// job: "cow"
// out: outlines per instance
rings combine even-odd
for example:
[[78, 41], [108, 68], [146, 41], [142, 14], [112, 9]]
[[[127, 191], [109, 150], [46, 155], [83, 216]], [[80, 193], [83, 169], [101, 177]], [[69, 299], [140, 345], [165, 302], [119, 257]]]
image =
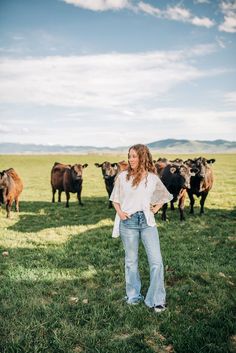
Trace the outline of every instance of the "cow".
[[127, 170], [129, 165], [126, 161], [123, 160], [117, 163], [117, 173], [119, 173], [123, 171]]
[[70, 193], [77, 193], [77, 197], [78, 199], [79, 205], [83, 206], [83, 203], [81, 201], [81, 196], [83, 179], [82, 177], [83, 169], [89, 165], [87, 164], [81, 165], [83, 164], [66, 165], [56, 162], [53, 167], [51, 173], [51, 179], [52, 191], [53, 195], [52, 202], [55, 202], [55, 193], [58, 189], [58, 202], [61, 202], [61, 192], [65, 191], [66, 195], [66, 206], [68, 209], [69, 205]]
[[1, 202], [7, 205], [6, 206], [7, 218], [10, 218], [10, 214], [12, 205], [15, 200], [15, 208], [16, 212], [19, 212], [19, 197], [23, 189], [23, 184], [21, 179], [14, 169], [10, 168], [1, 172], [0, 173], [0, 180], [1, 198], [0, 202]]
[[[103, 177], [104, 179], [106, 190], [108, 194], [109, 199], [114, 186], [114, 183], [116, 176], [118, 172], [118, 163], [111, 163], [107, 161], [104, 162], [100, 164], [98, 163], [94, 163], [94, 164], [97, 168], [101, 168]], [[108, 206], [110, 208], [112, 208], [112, 203], [110, 200]]]
[[[193, 169], [183, 163], [174, 163], [166, 165], [163, 170], [161, 176], [161, 180], [168, 190], [173, 196], [173, 198], [171, 201], [171, 210], [174, 210], [174, 202], [178, 201], [178, 206], [180, 214], [180, 219], [181, 221], [185, 220], [184, 211], [184, 207], [187, 191], [190, 187], [190, 180], [191, 176], [194, 171]], [[162, 220], [166, 222], [166, 217], [167, 203], [162, 206]]]
[[66, 169], [67, 168], [71, 168], [71, 165], [67, 165], [57, 162], [55, 162], [52, 168], [51, 173], [51, 178], [52, 196], [52, 201], [54, 204], [55, 200], [55, 196], [57, 189], [58, 191], [58, 202], [61, 202], [61, 194], [64, 190], [63, 181], [63, 176]]
[[195, 176], [191, 176], [190, 183], [190, 187], [188, 190], [188, 194], [190, 201], [190, 213], [193, 214], [194, 212], [194, 205], [195, 202], [193, 194], [197, 196], [197, 197], [201, 197], [200, 202], [200, 215], [204, 214], [204, 206], [207, 196], [213, 185], [213, 172], [211, 166], [215, 161], [215, 159], [207, 159], [203, 157], [197, 157], [199, 158], [185, 160], [185, 163], [192, 168], [196, 170]]
[[156, 169], [157, 174], [160, 178], [162, 174], [165, 167], [169, 164], [171, 163], [165, 158], [161, 158], [161, 157], [157, 160], [153, 160], [153, 163]]

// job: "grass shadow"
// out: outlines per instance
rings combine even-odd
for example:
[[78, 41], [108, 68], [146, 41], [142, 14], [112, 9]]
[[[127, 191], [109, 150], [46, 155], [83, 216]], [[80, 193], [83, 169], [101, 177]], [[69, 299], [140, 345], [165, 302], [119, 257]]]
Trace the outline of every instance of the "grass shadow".
[[21, 201], [21, 210], [18, 216], [19, 220], [14, 224], [9, 226], [8, 229], [19, 232], [37, 232], [47, 228], [57, 228], [65, 226], [73, 226], [95, 224], [104, 219], [109, 219], [113, 220], [115, 212], [114, 209], [108, 209], [107, 199], [104, 197], [88, 197], [83, 199], [84, 206], [79, 206], [77, 202], [71, 202], [69, 208], [65, 208], [65, 203], [56, 203], [36, 201]]

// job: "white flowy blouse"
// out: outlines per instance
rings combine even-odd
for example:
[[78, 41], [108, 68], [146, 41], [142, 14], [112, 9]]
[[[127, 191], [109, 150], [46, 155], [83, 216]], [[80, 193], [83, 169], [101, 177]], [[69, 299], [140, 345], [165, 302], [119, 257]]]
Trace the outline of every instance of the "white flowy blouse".
[[[129, 180], [127, 180], [127, 171], [122, 171], [117, 177], [112, 193], [110, 197], [110, 201], [121, 204], [120, 205], [121, 210], [129, 215], [131, 215], [139, 211], [143, 211], [145, 215], [148, 226], [156, 226], [154, 214], [150, 209], [150, 205], [163, 204], [171, 201], [173, 197], [168, 191], [157, 175], [153, 174], [155, 173], [148, 172], [147, 176], [135, 187], [132, 186], [133, 177], [131, 176]], [[113, 238], [119, 237], [120, 216], [116, 213], [114, 225], [112, 235]]]

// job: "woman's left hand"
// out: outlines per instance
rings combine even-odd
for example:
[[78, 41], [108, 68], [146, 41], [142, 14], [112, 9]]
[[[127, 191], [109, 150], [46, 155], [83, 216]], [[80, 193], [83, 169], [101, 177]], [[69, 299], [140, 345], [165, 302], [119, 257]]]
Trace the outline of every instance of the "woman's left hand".
[[155, 205], [150, 205], [150, 211], [154, 213], [153, 214], [157, 213], [162, 206], [162, 205], [157, 204]]

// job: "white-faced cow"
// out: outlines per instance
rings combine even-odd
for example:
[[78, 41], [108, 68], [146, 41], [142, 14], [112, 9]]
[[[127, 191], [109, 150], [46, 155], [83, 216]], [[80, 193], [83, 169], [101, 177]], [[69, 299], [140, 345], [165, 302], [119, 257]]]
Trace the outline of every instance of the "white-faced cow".
[[83, 173], [83, 169], [89, 165], [87, 164], [81, 164], [67, 165], [56, 162], [53, 167], [51, 171], [51, 180], [52, 192], [53, 196], [52, 198], [52, 202], [55, 202], [55, 194], [58, 189], [58, 202], [61, 202], [61, 193], [64, 191], [66, 194], [66, 207], [70, 207], [69, 206], [70, 193], [77, 193], [77, 197], [78, 199], [79, 205], [83, 206], [83, 203], [81, 201], [81, 196], [83, 179], [82, 175]]
[[185, 160], [185, 163], [192, 168], [196, 170], [195, 175], [191, 177], [190, 184], [190, 189], [188, 189], [188, 194], [190, 201], [190, 213], [194, 214], [194, 205], [195, 201], [193, 195], [196, 195], [197, 197], [201, 197], [200, 202], [200, 215], [204, 214], [204, 206], [207, 196], [213, 185], [213, 172], [211, 166], [215, 161], [215, 159], [207, 159], [203, 157], [197, 157], [199, 158]]
[[11, 208], [14, 201], [15, 201], [15, 209], [18, 213], [19, 211], [19, 197], [23, 189], [23, 184], [21, 179], [13, 168], [9, 168], [11, 169], [3, 170], [0, 174], [0, 181], [1, 197], [0, 203], [4, 203], [6, 205], [7, 217], [8, 219], [10, 216]]

